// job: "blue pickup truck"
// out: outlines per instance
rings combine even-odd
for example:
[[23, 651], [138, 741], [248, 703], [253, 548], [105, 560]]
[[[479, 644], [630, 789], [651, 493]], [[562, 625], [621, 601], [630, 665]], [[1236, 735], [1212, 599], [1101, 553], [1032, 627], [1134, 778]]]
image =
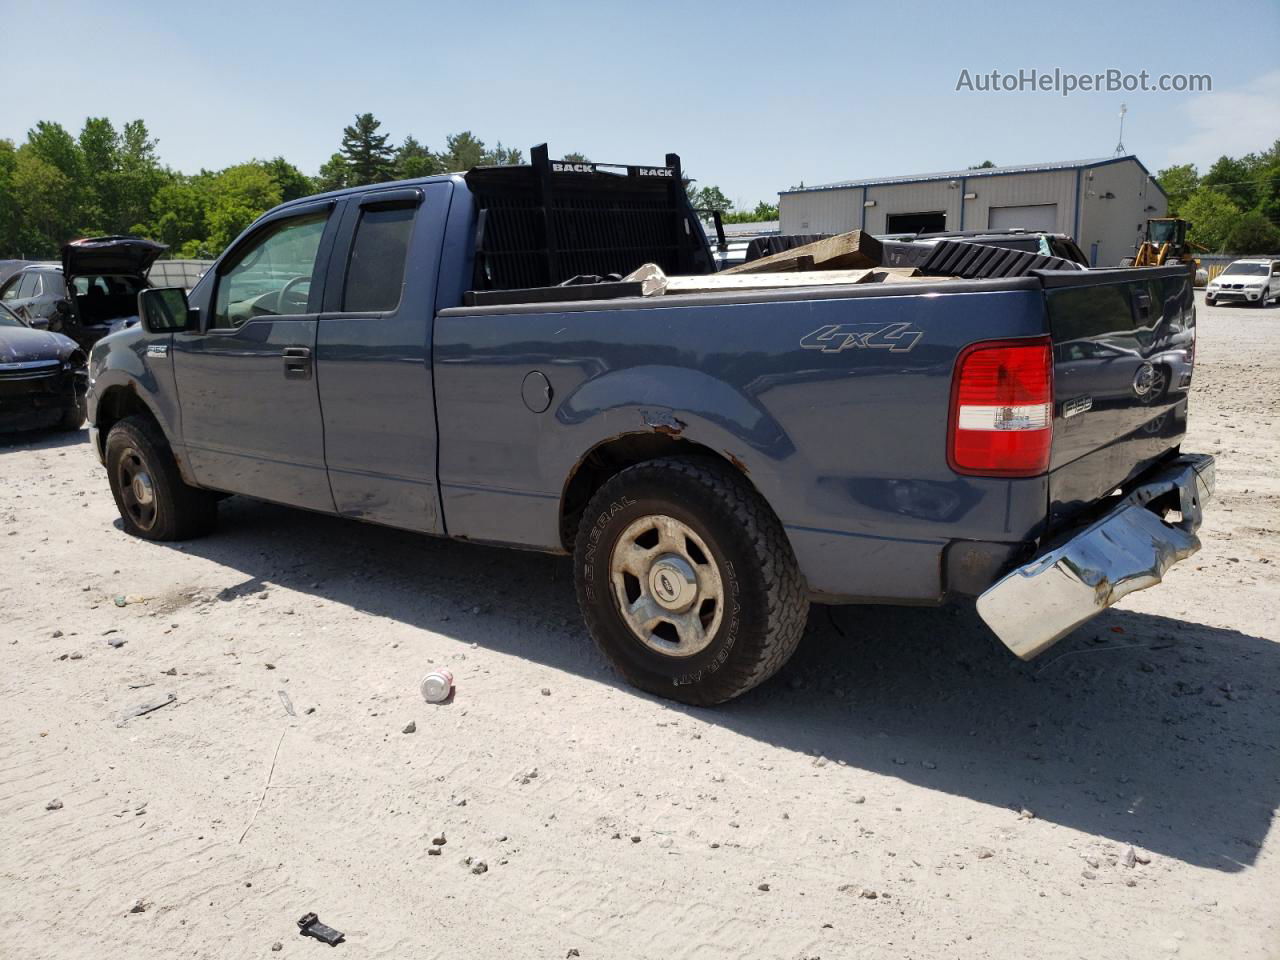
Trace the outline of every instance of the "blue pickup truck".
[[590, 634], [629, 682], [691, 704], [723, 703], [769, 678], [800, 642], [810, 603], [932, 604], [976, 596], [979, 614], [1015, 655], [1029, 659], [1128, 592], [1158, 582], [1167, 567], [1199, 548], [1196, 531], [1213, 488], [1213, 457], [1181, 452], [1196, 339], [1191, 279], [1183, 269], [1037, 271], [998, 279], [917, 278], [908, 283], [845, 283], [648, 295], [620, 276], [648, 262], [675, 276], [713, 272], [710, 249], [681, 186], [678, 157], [652, 168], [554, 162], [535, 149], [532, 164], [362, 187], [285, 203], [250, 225], [192, 290], [152, 289], [140, 295], [141, 326], [104, 338], [90, 356], [90, 430], [127, 532], [153, 541], [193, 537], [213, 529], [219, 499], [231, 493], [439, 536], [573, 555], [577, 593]]

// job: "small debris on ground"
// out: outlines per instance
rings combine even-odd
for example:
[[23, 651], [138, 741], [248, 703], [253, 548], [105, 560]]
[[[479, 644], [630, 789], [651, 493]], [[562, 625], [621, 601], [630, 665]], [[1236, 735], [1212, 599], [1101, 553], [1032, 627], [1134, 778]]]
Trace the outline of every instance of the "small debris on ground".
[[134, 914], [139, 914], [145, 912], [152, 905], [150, 901], [143, 898], [137, 898], [130, 908], [129, 913]]
[[334, 928], [320, 922], [316, 913], [312, 912], [305, 915], [297, 921], [301, 936], [309, 936], [331, 945], [335, 945], [344, 939], [344, 934]]
[[402, 733], [407, 734], [412, 734], [416, 732], [416, 721], [411, 721], [402, 728]]
[[59, 799], [56, 798], [51, 800], [44, 806], [47, 811], [55, 811], [63, 808], [63, 802]]

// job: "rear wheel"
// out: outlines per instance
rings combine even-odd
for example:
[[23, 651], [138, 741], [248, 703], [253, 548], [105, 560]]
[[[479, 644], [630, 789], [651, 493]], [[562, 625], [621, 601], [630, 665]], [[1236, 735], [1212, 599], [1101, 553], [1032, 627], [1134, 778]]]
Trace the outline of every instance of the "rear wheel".
[[576, 585], [584, 619], [598, 646], [629, 682], [642, 689], [693, 705], [711, 705], [731, 699], [763, 682], [779, 670], [797, 647], [807, 619], [808, 597], [785, 533], [766, 503], [736, 473], [712, 460], [682, 459], [649, 461], [623, 470], [604, 485], [592, 499], [579, 530], [575, 550]]
[[212, 494], [188, 485], [182, 480], [171, 451], [160, 430], [149, 418], [134, 416], [123, 419], [112, 427], [106, 439], [105, 457], [111, 489], [126, 531], [141, 538], [160, 541], [178, 540], [203, 535], [212, 529], [216, 521], [216, 500]]

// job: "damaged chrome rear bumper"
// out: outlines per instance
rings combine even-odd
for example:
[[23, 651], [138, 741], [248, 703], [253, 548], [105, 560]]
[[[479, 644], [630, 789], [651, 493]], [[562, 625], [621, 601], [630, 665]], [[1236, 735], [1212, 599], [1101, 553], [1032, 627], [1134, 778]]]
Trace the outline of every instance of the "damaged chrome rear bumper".
[[[1191, 454], [1181, 456], [1145, 478], [1114, 510], [1062, 543], [1006, 575], [977, 599], [978, 614], [1012, 652], [1025, 661], [1039, 655], [1068, 633], [1129, 593], [1158, 584], [1169, 567], [1198, 551], [1201, 544], [1195, 532], [1201, 525], [1203, 506], [1212, 498], [1215, 484], [1215, 461], [1211, 455]], [[1164, 507], [1175, 492], [1181, 517], [1176, 523], [1167, 522], [1150, 507], [1158, 501]]]

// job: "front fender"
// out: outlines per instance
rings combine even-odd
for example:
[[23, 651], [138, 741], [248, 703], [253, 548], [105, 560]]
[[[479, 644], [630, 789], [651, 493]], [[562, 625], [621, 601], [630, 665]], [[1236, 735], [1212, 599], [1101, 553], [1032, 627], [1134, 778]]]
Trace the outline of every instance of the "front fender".
[[[92, 349], [89, 366], [89, 387], [87, 395], [87, 417], [101, 456], [105, 436], [100, 435], [100, 417], [104, 400], [122, 390], [130, 396], [124, 406], [125, 411], [144, 409], [155, 419], [170, 445], [185, 481], [192, 483], [181, 435], [181, 415], [170, 355], [170, 335], [149, 335], [138, 326], [104, 338]], [[105, 405], [105, 410], [113, 412], [119, 409], [114, 402]]]

